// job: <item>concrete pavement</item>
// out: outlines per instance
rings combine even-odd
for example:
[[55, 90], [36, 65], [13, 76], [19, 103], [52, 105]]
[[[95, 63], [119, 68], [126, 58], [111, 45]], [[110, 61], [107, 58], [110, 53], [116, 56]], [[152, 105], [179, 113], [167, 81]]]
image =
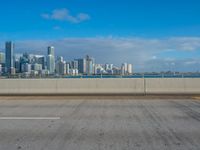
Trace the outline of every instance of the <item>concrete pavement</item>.
[[68, 99], [57, 100], [55, 97], [50, 100], [45, 100], [39, 97], [31, 100], [29, 99], [17, 100], [13, 97], [8, 100], [4, 97], [0, 99], [0, 150], [54, 150], [140, 150], [200, 150], [200, 100], [183, 99], [179, 100], [171, 99], [167, 99], [163, 100], [159, 99], [125, 99], [121, 100], [102, 99], [88, 99], [85, 97], [76, 100]]

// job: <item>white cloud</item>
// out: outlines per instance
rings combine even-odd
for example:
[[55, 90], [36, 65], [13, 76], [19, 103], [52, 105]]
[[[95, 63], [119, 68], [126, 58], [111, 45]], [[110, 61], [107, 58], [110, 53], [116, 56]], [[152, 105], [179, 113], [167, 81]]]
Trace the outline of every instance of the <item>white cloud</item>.
[[[190, 54], [194, 52], [194, 51], [198, 54], [200, 54], [200, 46], [198, 42], [200, 43], [200, 38], [182, 38], [182, 37], [162, 39], [132, 38], [96, 37], [92, 38], [67, 38], [60, 40], [40, 40], [20, 41], [16, 42], [16, 47], [19, 52], [23, 52], [29, 50], [36, 53], [40, 52], [40, 53], [46, 54], [46, 48], [49, 44], [55, 46], [56, 50], [56, 55], [60, 56], [64, 56], [67, 60], [71, 60], [75, 58], [83, 57], [88, 54], [96, 58], [96, 62], [101, 63], [113, 63], [119, 65], [123, 62], [133, 63], [136, 71], [149, 71], [176, 70], [180, 71], [193, 70], [193, 71], [200, 70], [200, 55], [190, 55], [182, 57], [177, 57], [177, 54], [182, 54], [182, 52]], [[185, 42], [192, 47], [192, 51], [183, 46]], [[166, 53], [170, 53], [170, 56], [165, 55]]]
[[145, 67], [143, 69], [146, 71], [174, 71], [185, 72], [192, 71], [190, 72], [200, 71], [200, 58], [192, 58], [176, 59], [170, 59], [166, 58], [168, 59], [162, 59], [150, 60], [145, 63]]
[[62, 21], [65, 21], [73, 23], [79, 23], [90, 19], [90, 16], [88, 14], [84, 13], [80, 13], [74, 16], [70, 14], [69, 10], [65, 8], [61, 8], [63, 9], [56, 9], [54, 10], [50, 13], [45, 13], [41, 15], [42, 18], [47, 19]]
[[172, 48], [173, 47], [176, 46], [176, 49], [187, 51], [193, 51], [199, 48], [200, 46], [200, 38], [198, 37], [179, 37], [177, 38], [170, 38], [168, 41], [169, 45], [170, 43]]

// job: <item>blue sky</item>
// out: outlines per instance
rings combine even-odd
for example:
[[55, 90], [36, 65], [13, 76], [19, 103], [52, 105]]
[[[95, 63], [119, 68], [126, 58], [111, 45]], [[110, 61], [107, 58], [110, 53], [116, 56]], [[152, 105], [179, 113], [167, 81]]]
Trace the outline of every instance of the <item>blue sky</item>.
[[120, 63], [119, 61], [127, 61], [134, 64], [136, 71], [152, 71], [167, 70], [171, 68], [168, 64], [172, 64], [174, 70], [183, 71], [196, 71], [200, 70], [197, 66], [200, 65], [200, 13], [200, 0], [14, 0], [10, 1], [6, 0], [1, 0], [0, 11], [0, 49], [4, 49], [4, 42], [7, 40], [14, 40], [16, 43], [16, 51], [21, 52], [26, 51], [46, 53], [46, 47], [48, 44], [55, 45], [57, 51], [57, 55], [64, 55], [66, 59], [70, 59], [84, 55], [88, 53], [94, 56], [101, 64], [105, 61], [109, 62]]

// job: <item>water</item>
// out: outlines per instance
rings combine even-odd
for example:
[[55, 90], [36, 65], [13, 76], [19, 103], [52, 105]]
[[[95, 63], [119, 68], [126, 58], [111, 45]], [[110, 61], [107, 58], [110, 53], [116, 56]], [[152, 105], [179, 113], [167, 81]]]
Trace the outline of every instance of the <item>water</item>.
[[63, 78], [200, 78], [200, 74], [178, 74], [176, 75], [172, 74], [174, 75], [170, 74], [163, 74], [153, 75], [145, 74], [143, 75], [132, 75], [128, 76], [114, 75], [86, 75], [80, 76], [82, 75], [76, 76], [66, 76]]

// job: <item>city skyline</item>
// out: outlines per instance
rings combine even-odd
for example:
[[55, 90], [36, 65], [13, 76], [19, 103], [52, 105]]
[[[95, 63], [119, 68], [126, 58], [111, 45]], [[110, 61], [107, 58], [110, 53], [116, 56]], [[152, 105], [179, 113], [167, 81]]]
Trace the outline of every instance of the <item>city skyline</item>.
[[88, 0], [83, 1], [81, 0], [44, 1], [38, 0], [28, 2], [24, 0], [13, 1], [11, 6], [9, 1], [5, 1], [1, 4], [0, 9], [1, 14], [0, 19], [1, 26], [0, 31], [0, 50], [4, 50], [4, 41], [11, 40], [16, 43], [16, 51], [20, 53], [25, 52], [36, 54], [45, 54], [45, 48], [50, 45], [54, 45], [57, 49], [57, 55], [65, 56], [65, 59], [73, 59], [74, 56], [80, 57], [89, 54], [95, 57], [101, 63], [105, 62], [118, 64], [127, 61], [135, 65], [135, 70], [138, 72], [165, 71], [169, 70], [182, 72], [191, 71], [195, 72], [200, 70], [200, 22], [199, 17], [200, 11], [199, 7], [200, 3], [198, 0], [181, 0], [170, 0], [165, 2], [157, 0], [150, 1], [146, 0], [137, 1], [135, 0], [120, 0], [116, 1], [112, 0], [108, 1]]
[[[72, 47], [71, 49], [72, 53], [68, 52], [59, 52], [60, 46], [58, 43], [54, 44], [58, 46], [55, 46], [57, 50], [56, 52], [56, 56], [62, 56], [67, 60], [72, 60], [75, 58], [80, 58], [89, 54], [93, 56], [97, 59], [99, 63], [103, 64], [104, 63], [112, 63], [117, 65], [121, 65], [122, 62], [128, 62], [132, 64], [134, 64], [134, 68], [135, 72], [159, 72], [163, 71], [182, 72], [195, 72], [200, 71], [200, 65], [199, 52], [198, 50], [194, 50], [198, 45], [198, 41], [197, 41], [193, 43], [197, 46], [192, 47], [191, 45], [186, 42], [186, 43], [182, 45], [182, 40], [185, 41], [188, 39], [183, 39], [179, 41], [180, 43], [181, 44], [176, 46], [184, 48], [184, 46], [188, 47], [192, 50], [177, 51], [173, 51], [175, 50], [168, 49], [161, 54], [160, 55], [160, 60], [157, 56], [153, 55], [151, 57], [149, 53], [148, 56], [143, 56], [141, 55], [145, 53], [145, 51], [138, 51], [138, 53], [133, 53], [135, 54], [131, 55], [132, 53], [126, 55], [126, 57], [123, 56], [124, 51], [123, 50], [120, 56], [116, 55], [114, 58], [110, 59], [109, 56], [111, 56], [112, 52], [107, 51], [107, 49], [103, 50], [96, 54], [89, 50], [90, 51], [86, 51], [79, 49], [75, 48], [75, 53]], [[37, 55], [46, 55], [46, 49], [50, 44], [51, 46], [53, 42], [46, 42], [42, 44], [41, 48], [39, 47], [40, 43], [37, 49], [35, 50], [31, 50], [31, 46], [30, 45], [31, 41], [30, 41], [28, 42], [29, 48], [22, 48], [23, 44], [19, 42], [15, 42], [15, 54], [26, 53]], [[169, 57], [165, 58], [165, 56], [168, 56], [172, 54], [174, 54], [178, 55], [179, 59], [178, 60]], [[153, 43], [158, 41], [154, 40], [152, 41], [146, 41], [146, 44], [151, 46], [152, 42]], [[5, 52], [5, 48], [0, 48], [0, 52]], [[139, 46], [137, 44], [142, 42], [138, 39], [135, 41], [139, 42], [135, 45]], [[65, 41], [66, 40], [64, 40], [60, 41], [62, 46]], [[149, 61], [138, 60], [142, 58], [145, 59], [145, 58]], [[108, 54], [102, 56], [100, 52]], [[125, 44], [131, 44], [129, 40], [128, 39], [128, 43], [122, 43]], [[91, 39], [92, 42], [97, 41], [95, 40]], [[121, 44], [119, 43], [115, 43], [119, 46]], [[158, 47], [162, 47], [161, 43]], [[186, 57], [188, 56], [191, 58], [183, 58]], [[71, 46], [70, 42], [69, 44], [69, 48]], [[82, 43], [83, 45], [83, 50], [84, 48], [84, 43]], [[149, 49], [153, 49], [150, 46]], [[105, 45], [101, 45], [100, 47], [104, 46]], [[105, 42], [104, 40], [100, 42]], [[115, 40], [119, 42], [121, 41]], [[71, 40], [68, 41], [71, 42]], [[191, 68], [186, 68], [189, 67]]]
[[96, 63], [95, 58], [91, 57], [87, 54], [84, 59], [83, 57], [78, 59], [74, 58], [74, 59], [69, 61], [64, 59], [63, 56], [56, 56], [55, 53], [56, 50], [54, 46], [48, 46], [46, 49], [46, 55], [30, 54], [26, 52], [22, 54], [15, 54], [15, 43], [11, 41], [7, 41], [6, 43], [5, 41], [5, 53], [1, 52], [0, 55], [0, 75], [6, 76], [31, 77], [63, 77], [67, 75], [77, 76], [78, 75], [132, 75], [133, 73], [133, 65], [131, 64], [124, 63], [119, 67], [115, 65], [106, 63], [102, 64], [100, 64]]

